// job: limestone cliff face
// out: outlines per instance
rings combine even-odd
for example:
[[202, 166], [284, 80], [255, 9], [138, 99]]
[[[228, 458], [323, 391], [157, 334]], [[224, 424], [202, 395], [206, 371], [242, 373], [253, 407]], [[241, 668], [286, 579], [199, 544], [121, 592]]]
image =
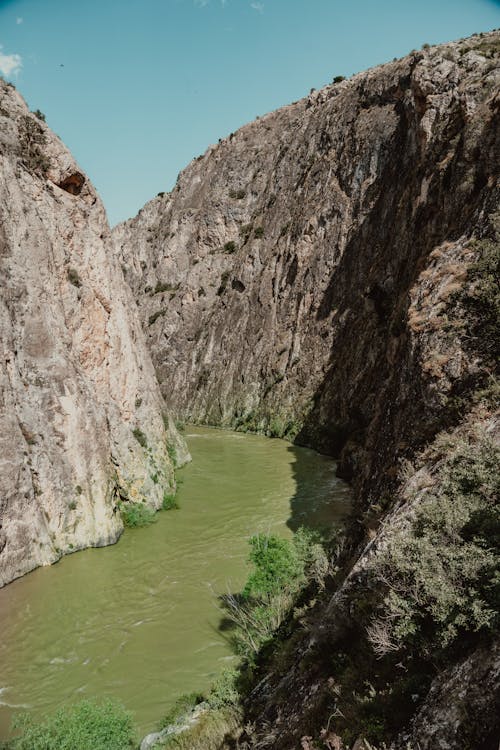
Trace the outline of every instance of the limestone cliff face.
[[162, 401], [130, 293], [114, 256], [105, 211], [92, 186], [57, 137], [37, 117], [29, 113], [23, 100], [11, 86], [0, 83], [0, 586], [38, 566], [50, 563], [69, 551], [115, 542], [123, 527], [116, 505], [119, 499], [144, 500], [153, 507], [159, 507], [164, 489], [174, 484], [172, 463], [167, 453], [167, 442], [177, 449], [180, 460], [186, 451], [174, 427], [162, 422]]
[[[473, 274], [485, 242], [498, 259], [500, 144], [500, 33], [494, 32], [419, 52], [330, 86], [249, 125], [212, 147], [181, 173], [173, 193], [156, 197], [132, 220], [116, 228], [115, 237], [126, 276], [133, 289], [163, 393], [178, 416], [296, 439], [339, 456], [341, 473], [353, 482], [357, 500], [357, 545], [349, 550], [342, 570], [294, 632], [292, 644], [262, 665], [261, 678], [246, 705], [240, 748], [342, 748], [346, 746], [364, 749], [363, 737], [382, 737], [394, 748], [493, 750], [498, 742], [499, 661], [497, 641], [468, 634], [440, 664], [391, 642], [385, 631], [378, 635], [385, 658], [378, 664], [366, 639], [375, 611], [382, 611], [389, 634], [391, 611], [384, 598], [398, 564], [380, 574], [385, 549], [401, 550], [414, 541], [411, 529], [422, 505], [454, 503], [443, 465], [466, 460], [457, 446], [465, 446], [472, 456], [483, 438], [498, 451], [498, 392], [495, 388], [495, 339], [485, 303]], [[411, 690], [381, 728], [365, 723], [374, 693], [382, 704], [399, 682]], [[424, 672], [429, 683], [412, 692], [410, 676], [420, 678]], [[489, 280], [498, 295], [498, 266]], [[422, 592], [407, 593], [411, 608]], [[424, 557], [429, 573], [436, 567]]]
[[[197, 421], [255, 429], [305, 442], [341, 457], [342, 473], [356, 482], [365, 497], [408, 442], [424, 441], [435, 429], [444, 405], [463, 381], [474, 376], [474, 363], [457, 354], [433, 363], [432, 329], [425, 328], [411, 305], [420, 292], [419, 274], [433, 266], [433, 251], [446, 254], [432, 315], [436, 315], [462, 274], [455, 261], [472, 236], [482, 236], [498, 197], [498, 33], [494, 33], [416, 53], [312, 93], [309, 97], [257, 120], [209, 149], [182, 172], [172, 193], [156, 197], [133, 219], [114, 230], [127, 278], [133, 289], [163, 393], [177, 414]], [[436, 367], [444, 376], [436, 389]]]

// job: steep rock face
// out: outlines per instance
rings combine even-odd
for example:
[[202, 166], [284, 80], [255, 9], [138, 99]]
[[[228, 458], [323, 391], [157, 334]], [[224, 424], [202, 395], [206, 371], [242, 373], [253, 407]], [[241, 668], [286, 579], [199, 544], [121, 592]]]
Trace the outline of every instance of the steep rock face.
[[[245, 707], [238, 748], [366, 748], [365, 738], [396, 750], [495, 749], [498, 739], [499, 695], [498, 639], [473, 617], [487, 602], [462, 596], [477, 585], [463, 583], [460, 565], [470, 551], [466, 528], [478, 510], [490, 518], [497, 512], [486, 455], [498, 458], [498, 396], [494, 326], [498, 324], [500, 34], [495, 32], [413, 54], [329, 87], [246, 126], [193, 162], [180, 176], [173, 193], [155, 198], [133, 219], [114, 230], [122, 263], [138, 301], [140, 314], [164, 394], [179, 416], [291, 437], [339, 456], [341, 472], [352, 480], [358, 501], [354, 547], [348, 547], [341, 569], [314, 601], [281, 651], [262, 656], [256, 672], [259, 678]], [[445, 589], [459, 619], [446, 624], [459, 636], [450, 647], [439, 627]], [[418, 579], [420, 567], [426, 572], [425, 585]], [[472, 552], [473, 568], [481, 552]]]
[[442, 248], [449, 257], [431, 315], [436, 315], [462, 272], [455, 262], [470, 238], [487, 232], [487, 218], [498, 202], [498, 32], [410, 55], [311, 94], [308, 98], [263, 117], [223, 140], [183, 171], [173, 192], [147, 203], [136, 218], [116, 228], [115, 235], [128, 281], [132, 285], [162, 390], [174, 410], [185, 418], [287, 436], [340, 456], [343, 475], [354, 480], [364, 498], [378, 488], [379, 481], [408, 443], [423, 443], [435, 430], [448, 401], [474, 373], [474, 362], [459, 356], [441, 362], [442, 387], [436, 390], [434, 366], [422, 356], [422, 325], [410, 312], [411, 294], [418, 296], [418, 274], [432, 267], [432, 252]]
[[79, 169], [69, 153], [40, 119], [29, 113], [24, 102], [12, 86], [0, 82], [0, 586], [38, 566], [51, 563], [68, 551], [115, 542], [123, 528], [116, 501], [143, 500], [156, 509], [160, 506], [164, 489], [174, 485], [173, 466], [167, 452], [167, 443], [177, 449], [181, 461], [186, 449], [173, 426], [162, 422], [162, 402], [130, 292], [113, 257], [111, 237], [104, 209], [87, 177]]

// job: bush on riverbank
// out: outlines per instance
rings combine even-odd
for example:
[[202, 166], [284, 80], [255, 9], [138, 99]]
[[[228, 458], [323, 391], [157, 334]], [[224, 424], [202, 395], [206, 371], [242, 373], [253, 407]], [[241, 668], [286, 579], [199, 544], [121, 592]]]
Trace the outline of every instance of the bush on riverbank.
[[20, 731], [19, 736], [4, 745], [5, 750], [125, 750], [136, 747], [136, 739], [131, 716], [119, 703], [109, 700], [99, 702], [84, 700], [74, 705], [62, 708], [38, 723], [34, 722], [28, 715], [23, 714], [15, 718], [14, 727]]
[[150, 508], [143, 503], [136, 503], [128, 502], [126, 503], [121, 503], [119, 507], [122, 519], [125, 526], [131, 528], [135, 528], [147, 526], [157, 521], [155, 511]]
[[241, 593], [237, 594], [230, 593], [221, 597], [222, 605], [227, 621], [223, 626], [232, 629], [232, 640], [235, 651], [251, 663], [259, 651], [274, 638], [276, 632], [288, 616], [301, 591], [313, 580], [320, 586], [329, 569], [329, 562], [318, 533], [301, 528], [290, 541], [274, 535], [258, 534], [249, 539], [251, 549], [249, 559], [253, 568]]

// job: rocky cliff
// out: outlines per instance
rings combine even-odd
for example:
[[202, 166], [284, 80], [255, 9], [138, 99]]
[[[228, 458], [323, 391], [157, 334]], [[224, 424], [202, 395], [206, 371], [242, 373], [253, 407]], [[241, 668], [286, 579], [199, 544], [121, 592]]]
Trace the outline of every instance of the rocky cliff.
[[90, 182], [55, 135], [46, 127], [41, 114], [32, 114], [13, 87], [0, 80], [0, 586], [36, 567], [50, 563], [73, 550], [115, 542], [123, 527], [116, 503], [143, 500], [155, 509], [161, 505], [163, 491], [174, 486], [173, 466], [166, 447], [177, 450], [179, 459], [185, 458], [185, 447], [167, 416], [165, 428], [162, 418], [162, 402], [132, 298], [115, 258], [105, 211]]
[[[460, 383], [475, 376], [475, 363], [462, 356], [449, 356], [436, 348], [432, 326], [439, 327], [439, 311], [460, 280], [462, 265], [457, 260], [468, 240], [488, 232], [488, 217], [498, 202], [498, 37], [496, 33], [413, 54], [312, 93], [309, 97], [257, 120], [212, 147], [181, 173], [173, 193], [157, 196], [133, 219], [114, 230], [126, 275], [133, 289], [161, 387], [173, 409], [185, 419], [259, 430], [313, 445], [341, 457], [342, 473], [357, 482], [365, 496], [407, 442], [423, 441], [432, 434]], [[432, 306], [423, 313], [416, 299], [424, 270], [440, 275]], [[442, 388], [435, 388], [440, 373]]]
[[494, 32], [419, 52], [328, 86], [225, 137], [182, 172], [172, 193], [157, 195], [135, 218], [116, 228], [115, 237], [126, 277], [132, 287], [163, 393], [178, 416], [192, 420], [261, 431], [311, 445], [339, 457], [341, 474], [352, 481], [358, 502], [351, 539], [324, 591], [317, 594], [290, 631], [293, 639], [260, 661], [252, 673], [254, 687], [245, 705], [240, 747], [278, 748], [365, 748], [364, 739], [398, 748], [493, 750], [498, 743], [499, 653], [492, 634], [497, 630], [498, 508], [498, 330], [500, 33]]

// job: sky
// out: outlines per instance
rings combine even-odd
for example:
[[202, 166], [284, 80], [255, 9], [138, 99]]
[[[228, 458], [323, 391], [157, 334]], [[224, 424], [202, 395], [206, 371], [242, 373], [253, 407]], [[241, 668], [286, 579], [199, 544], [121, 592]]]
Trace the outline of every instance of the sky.
[[423, 43], [435, 44], [500, 27], [500, 0], [84, 0], [0, 0], [0, 74], [13, 82], [32, 108], [44, 111], [49, 125], [64, 141], [101, 194], [112, 225], [136, 214], [143, 204], [159, 192], [173, 189], [178, 172], [210, 145], [247, 122], [329, 83], [335, 75], [349, 75], [420, 48]]

